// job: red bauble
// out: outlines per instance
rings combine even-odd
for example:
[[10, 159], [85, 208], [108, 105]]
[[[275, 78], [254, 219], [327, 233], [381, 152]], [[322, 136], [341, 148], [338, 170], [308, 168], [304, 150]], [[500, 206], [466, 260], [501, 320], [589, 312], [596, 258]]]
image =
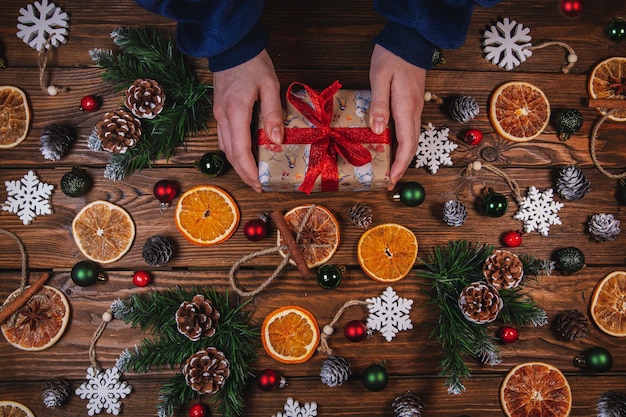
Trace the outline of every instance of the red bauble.
[[189, 412], [189, 416], [192, 417], [209, 417], [210, 415], [210, 411], [207, 405], [206, 405], [202, 403], [197, 403], [193, 405], [192, 405]]
[[517, 341], [519, 337], [518, 331], [514, 328], [510, 326], [505, 326], [500, 329], [499, 334], [500, 340], [505, 343], [513, 343]]
[[138, 270], [140, 271], [136, 271], [133, 275], [133, 284], [138, 287], [145, 287], [148, 285], [152, 282], [152, 277], [150, 273], [146, 271], [142, 270]]
[[483, 138], [483, 134], [481, 130], [473, 128], [474, 129], [468, 129], [465, 133], [463, 138], [464, 142], [472, 146], [476, 146], [477, 145], [481, 142]]
[[100, 107], [100, 101], [98, 97], [92, 95], [88, 95], [86, 96], [85, 96], [81, 99], [80, 110], [84, 111], [91, 112], [97, 111]]
[[504, 245], [511, 248], [517, 247], [521, 245], [522, 243], [522, 233], [519, 231], [509, 231], [504, 234], [502, 238]]
[[561, 0], [560, 5], [561, 12], [568, 17], [575, 17], [581, 14], [583, 10], [583, 0]]
[[154, 186], [153, 191], [155, 198], [159, 199], [161, 211], [164, 211], [168, 206], [171, 201], [177, 196], [178, 192], [178, 188], [176, 183], [172, 181], [168, 180], [159, 180]]
[[271, 391], [280, 388], [284, 387], [286, 384], [285, 378], [280, 375], [277, 371], [270, 369], [264, 369], [257, 374], [256, 379], [257, 384], [260, 389], [264, 391]]
[[359, 320], [352, 320], [345, 325], [344, 330], [344, 334], [347, 339], [351, 342], [359, 342], [365, 339], [368, 335], [368, 331], [366, 325], [363, 321]]
[[243, 231], [244, 234], [247, 239], [254, 242], [259, 241], [266, 237], [268, 233], [268, 218], [265, 214], [259, 217], [259, 218], [248, 221], [244, 226]]

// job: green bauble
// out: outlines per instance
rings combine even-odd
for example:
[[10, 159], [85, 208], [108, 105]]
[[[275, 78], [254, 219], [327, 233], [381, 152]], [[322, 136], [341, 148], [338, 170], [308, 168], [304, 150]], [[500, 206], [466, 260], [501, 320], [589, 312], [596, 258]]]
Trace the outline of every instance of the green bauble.
[[331, 289], [335, 288], [340, 285], [342, 279], [342, 275], [345, 271], [345, 266], [337, 266], [330, 264], [325, 264], [320, 267], [317, 272], [317, 280], [320, 286], [326, 289]]
[[398, 186], [396, 193], [395, 191], [392, 197], [393, 201], [399, 201], [407, 206], [411, 207], [415, 207], [421, 204], [425, 200], [426, 194], [424, 187], [420, 183], [416, 182], [407, 182]]
[[584, 267], [585, 261], [585, 257], [583, 252], [579, 249], [575, 247], [566, 247], [558, 250], [555, 254], [555, 268], [565, 274], [572, 274], [580, 270]]
[[84, 287], [90, 286], [100, 280], [102, 276], [101, 276], [99, 268], [94, 262], [88, 260], [84, 260], [77, 263], [72, 267], [71, 274], [71, 278], [75, 284]]
[[607, 350], [601, 347], [593, 347], [587, 350], [586, 350], [583, 356], [575, 358], [574, 363], [592, 372], [601, 373], [609, 371], [612, 368], [613, 360], [611, 353]]
[[74, 167], [72, 170], [63, 175], [60, 182], [60, 186], [63, 193], [71, 197], [78, 197], [87, 193], [91, 187], [92, 183], [91, 177], [80, 167]]
[[388, 375], [385, 367], [380, 364], [372, 364], [366, 368], [363, 372], [362, 379], [363, 383], [368, 390], [375, 392], [383, 390], [387, 386], [388, 380]]
[[626, 37], [626, 21], [622, 19], [617, 18], [610, 21], [607, 27], [607, 37], [611, 40], [616, 41], [620, 41]]
[[557, 126], [560, 140], [565, 141], [569, 139], [571, 135], [577, 131], [582, 127], [583, 123], [583, 117], [581, 113], [576, 109], [571, 108], [567, 108], [560, 111], [557, 116]]
[[227, 165], [226, 160], [223, 154], [219, 152], [208, 152], [203, 155], [198, 163], [198, 168], [205, 176], [210, 177], [216, 177], [222, 173]]
[[506, 196], [489, 189], [483, 199], [483, 208], [486, 214], [491, 217], [500, 217], [504, 215], [507, 211], [508, 207], [508, 202]]

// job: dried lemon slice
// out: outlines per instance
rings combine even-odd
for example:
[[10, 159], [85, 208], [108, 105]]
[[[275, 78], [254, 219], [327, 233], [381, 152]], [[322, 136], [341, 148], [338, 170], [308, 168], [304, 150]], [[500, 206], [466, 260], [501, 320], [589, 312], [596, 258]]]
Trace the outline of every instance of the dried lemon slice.
[[27, 137], [29, 129], [31, 116], [30, 111], [25, 93], [19, 88], [12, 86], [0, 86], [0, 148], [11, 148], [18, 145]]

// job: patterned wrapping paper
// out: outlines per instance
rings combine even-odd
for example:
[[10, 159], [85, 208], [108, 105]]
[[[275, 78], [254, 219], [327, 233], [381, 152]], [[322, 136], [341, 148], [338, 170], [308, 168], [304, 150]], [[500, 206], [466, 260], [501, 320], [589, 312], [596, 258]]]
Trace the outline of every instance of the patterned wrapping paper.
[[369, 129], [369, 109], [371, 94], [369, 90], [342, 90], [340, 83], [336, 82], [320, 93], [307, 86], [297, 83], [292, 84], [287, 92], [284, 110], [285, 138], [280, 146], [270, 142], [263, 130], [262, 118], [259, 114], [258, 133], [259, 145], [258, 156], [259, 179], [265, 191], [301, 191], [307, 193], [321, 191], [359, 191], [385, 189], [389, 183], [389, 171], [391, 160], [391, 142], [389, 128], [382, 135], [376, 135]]

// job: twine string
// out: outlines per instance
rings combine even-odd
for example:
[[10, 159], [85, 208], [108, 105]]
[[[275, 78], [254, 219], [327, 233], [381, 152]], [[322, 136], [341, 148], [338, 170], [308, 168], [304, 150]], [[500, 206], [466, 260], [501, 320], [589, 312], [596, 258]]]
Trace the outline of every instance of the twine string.
[[571, 69], [577, 61], [577, 57], [575, 52], [572, 47], [565, 43], [560, 41], [547, 41], [539, 45], [534, 45], [527, 48], [530, 50], [534, 50], [541, 49], [545, 47], [556, 45], [560, 46], [567, 50], [569, 54], [568, 57], [568, 63], [562, 67], [562, 73], [567, 74]]
[[96, 357], [96, 345], [98, 340], [104, 331], [107, 325], [113, 318], [112, 311], [110, 308], [102, 315], [102, 321], [94, 333], [92, 337], [91, 342], [89, 349], [89, 359], [92, 367], [98, 368], [98, 365]]
[[[27, 268], [27, 254], [24, 246], [22, 241], [17, 235], [10, 231], [2, 228], [0, 228], [0, 233], [8, 236], [15, 240], [17, 244], [20, 251], [21, 257], [21, 281], [18, 290], [15, 294], [15, 296], [18, 296], [25, 291], [24, 290], [27, 284], [28, 277]], [[0, 312], [9, 304], [7, 303], [0, 306]]]
[[597, 120], [593, 127], [591, 136], [590, 147], [590, 151], [591, 157], [595, 167], [603, 174], [609, 178], [621, 180], [626, 178], [626, 171], [619, 174], [614, 174], [609, 172], [603, 168], [597, 158], [596, 151], [596, 141], [599, 129], [602, 124], [614, 113], [619, 109], [610, 109], [604, 113], [602, 117]]
[[484, 164], [480, 163], [480, 161], [473, 161], [468, 163], [464, 173], [465, 176], [472, 176], [474, 172], [479, 170], [484, 169], [493, 173], [503, 179], [512, 191], [514, 195], [516, 202], [520, 202], [523, 198], [521, 194], [519, 186], [516, 181], [511, 178], [502, 170], [492, 165]]
[[334, 326], [340, 318], [343, 313], [350, 307], [360, 305], [369, 305], [368, 301], [360, 300], [349, 300], [342, 305], [328, 325], [324, 326], [320, 340], [317, 350], [328, 355], [328, 356], [332, 355], [332, 350], [328, 344], [328, 338], [334, 331]]
[[38, 56], [39, 77], [39, 81], [40, 87], [42, 91], [47, 93], [48, 91], [45, 80], [45, 71], [47, 66], [48, 60], [49, 47], [51, 39], [49, 37], [43, 46], [41, 51], [39, 51]]

